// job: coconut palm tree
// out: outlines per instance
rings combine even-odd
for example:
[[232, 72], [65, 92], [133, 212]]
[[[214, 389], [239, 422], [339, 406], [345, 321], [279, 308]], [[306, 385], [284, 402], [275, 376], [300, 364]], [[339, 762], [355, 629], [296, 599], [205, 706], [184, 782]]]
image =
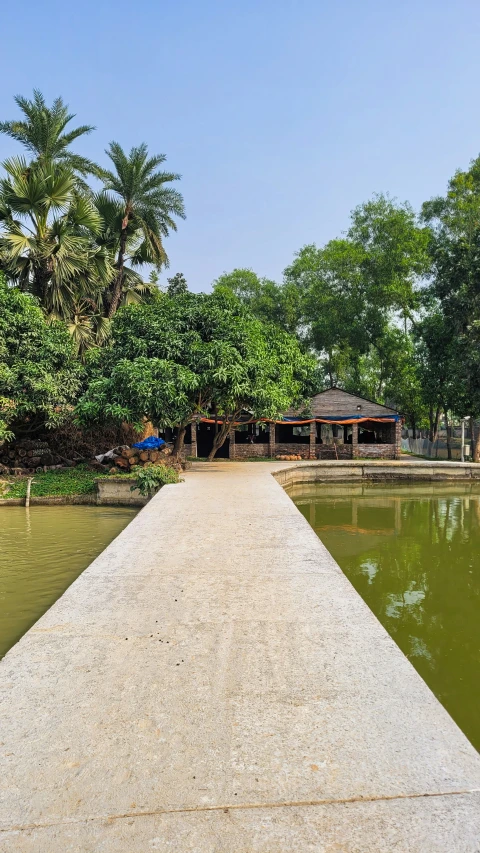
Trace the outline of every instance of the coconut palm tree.
[[183, 197], [177, 190], [165, 185], [180, 179], [180, 175], [162, 171], [157, 168], [166, 160], [165, 155], [155, 155], [149, 158], [147, 146], [143, 144], [132, 148], [127, 155], [118, 143], [112, 142], [106, 152], [113, 164], [115, 171], [105, 171], [103, 177], [107, 199], [112, 200], [117, 206], [117, 211], [120, 215], [116, 227], [116, 238], [118, 242], [116, 253], [116, 273], [108, 294], [108, 316], [112, 318], [121, 303], [123, 287], [127, 276], [126, 267], [130, 249], [130, 260], [133, 266], [148, 262], [159, 268], [168, 265], [168, 259], [163, 244], [163, 238], [168, 236], [170, 230], [176, 230], [174, 216], [185, 218]]
[[40, 90], [34, 90], [32, 101], [19, 95], [14, 100], [25, 118], [0, 122], [0, 133], [4, 133], [24, 146], [36, 162], [43, 163], [48, 162], [59, 163], [79, 177], [81, 187], [86, 188], [86, 184], [82, 179], [91, 174], [101, 178], [102, 170], [89, 159], [70, 151], [70, 145], [78, 138], [90, 133], [95, 127], [88, 125], [83, 125], [66, 132], [66, 127], [75, 116], [59, 96], [54, 100], [52, 106], [48, 107]]
[[36, 295], [46, 313], [70, 319], [78, 304], [88, 299], [101, 303], [101, 294], [115, 274], [105, 249], [95, 244], [94, 237], [100, 232], [102, 225], [101, 215], [90, 198], [79, 193], [73, 171], [64, 164], [42, 161], [30, 165], [22, 158], [11, 158], [3, 164], [7, 176], [0, 181], [0, 223], [2, 227], [0, 238], [0, 264], [8, 276], [23, 290]]

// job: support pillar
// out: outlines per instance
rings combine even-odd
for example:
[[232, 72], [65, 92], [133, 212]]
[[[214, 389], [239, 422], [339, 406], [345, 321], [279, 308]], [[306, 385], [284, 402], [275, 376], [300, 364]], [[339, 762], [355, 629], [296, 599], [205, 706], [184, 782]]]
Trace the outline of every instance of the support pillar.
[[269, 456], [274, 459], [276, 455], [276, 425], [274, 422], [270, 422], [269, 429]]
[[358, 423], [354, 422], [352, 425], [352, 458], [354, 459], [358, 457]]
[[394, 426], [394, 440], [395, 444], [394, 451], [394, 459], [400, 458], [401, 452], [402, 428], [402, 423], [399, 419]]
[[310, 438], [309, 459], [316, 459], [316, 428], [317, 426], [315, 421], [310, 423]]
[[197, 448], [197, 426], [196, 422], [191, 422], [191, 457], [198, 457]]
[[229, 432], [229, 460], [235, 460], [236, 456], [235, 434], [235, 430], [233, 427]]

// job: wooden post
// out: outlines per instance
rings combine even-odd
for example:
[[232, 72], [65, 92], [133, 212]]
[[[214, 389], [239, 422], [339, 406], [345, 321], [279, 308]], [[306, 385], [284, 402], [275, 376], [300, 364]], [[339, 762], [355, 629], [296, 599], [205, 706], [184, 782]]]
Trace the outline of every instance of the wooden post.
[[30, 498], [31, 486], [33, 479], [34, 478], [28, 478], [27, 484], [26, 495], [25, 506], [27, 509], [30, 505]]
[[269, 456], [274, 459], [276, 455], [276, 426], [275, 422], [270, 422], [269, 427]]
[[310, 437], [309, 435], [310, 440], [309, 457], [311, 459], [316, 459], [316, 428], [317, 426], [315, 421], [310, 423]]
[[352, 425], [352, 457], [353, 459], [358, 457], [358, 423], [355, 421]]

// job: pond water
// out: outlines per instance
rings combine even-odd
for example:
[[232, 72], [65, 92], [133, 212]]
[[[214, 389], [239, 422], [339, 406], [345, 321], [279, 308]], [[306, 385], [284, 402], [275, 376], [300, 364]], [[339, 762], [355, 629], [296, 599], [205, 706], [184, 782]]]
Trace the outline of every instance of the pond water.
[[315, 484], [291, 487], [289, 494], [357, 590], [473, 744], [480, 750], [480, 485], [419, 484], [404, 486]]
[[137, 510], [127, 508], [78, 506], [37, 506], [27, 509], [20, 507], [0, 507], [0, 659], [40, 617], [91, 562], [122, 530], [136, 514]]

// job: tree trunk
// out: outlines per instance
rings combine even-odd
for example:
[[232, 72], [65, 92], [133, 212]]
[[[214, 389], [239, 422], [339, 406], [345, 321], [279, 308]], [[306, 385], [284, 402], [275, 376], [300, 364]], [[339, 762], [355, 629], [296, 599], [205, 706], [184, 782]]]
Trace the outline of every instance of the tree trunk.
[[433, 406], [429, 408], [429, 422], [430, 426], [429, 431], [429, 439], [434, 445], [438, 436], [438, 429], [441, 407], [437, 405], [437, 407], [434, 414]]
[[433, 408], [431, 405], [429, 408], [429, 436], [428, 434], [429, 441], [433, 443], [434, 423]]
[[451, 426], [448, 419], [448, 414], [446, 409], [444, 410], [446, 430], [447, 440], [447, 456], [448, 460], [452, 460], [451, 437]]
[[416, 429], [416, 421], [414, 417], [411, 418], [412, 432], [413, 433], [412, 438], [415, 440], [417, 438]]
[[117, 311], [121, 298], [125, 256], [127, 237], [128, 216], [126, 216], [127, 226], [123, 220], [119, 252], [116, 267], [117, 265], [117, 275], [114, 283], [110, 305], [108, 311], [108, 318], [111, 319]]
[[330, 383], [330, 387], [333, 388], [335, 385], [332, 373], [332, 358], [330, 352], [328, 355], [328, 367], [327, 367], [329, 378]]
[[213, 461], [217, 451], [222, 447], [225, 441], [229, 434], [231, 421], [226, 419], [217, 433], [214, 438], [212, 449], [208, 455], [207, 460], [209, 462]]
[[179, 429], [175, 441], [173, 454], [177, 461], [181, 461], [181, 457], [183, 449], [186, 430], [186, 425], [179, 426]]

